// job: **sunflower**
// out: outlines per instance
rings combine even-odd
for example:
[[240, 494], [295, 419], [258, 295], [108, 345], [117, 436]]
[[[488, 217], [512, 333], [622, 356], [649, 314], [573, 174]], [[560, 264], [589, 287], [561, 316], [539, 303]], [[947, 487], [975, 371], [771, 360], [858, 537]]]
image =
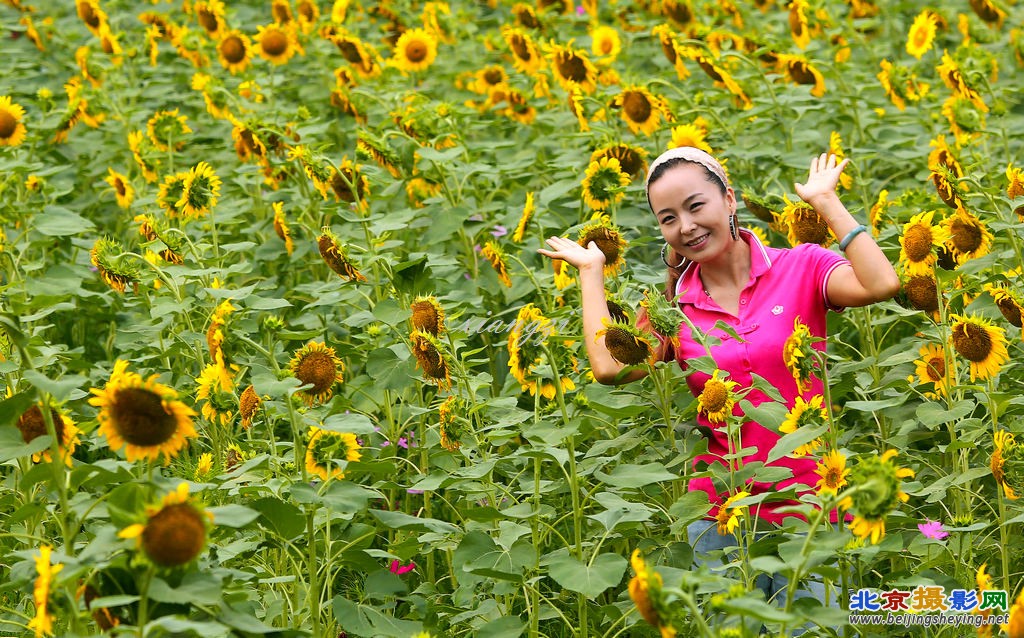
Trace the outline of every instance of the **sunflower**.
[[382, 72], [380, 66], [373, 51], [357, 37], [345, 31], [342, 31], [333, 35], [329, 38], [339, 50], [344, 58], [353, 66], [360, 77], [367, 79], [377, 76]]
[[46, 52], [46, 47], [30, 15], [23, 15], [19, 20], [19, 24], [23, 25], [25, 28], [24, 34], [36, 47], [40, 52]]
[[199, 24], [206, 32], [208, 36], [215, 39], [219, 38], [226, 27], [224, 18], [225, 10], [224, 4], [219, 0], [202, 0], [195, 3], [192, 8], [194, 16]]
[[903, 231], [900, 241], [901, 246], [900, 259], [908, 275], [927, 275], [931, 273], [936, 262], [936, 255], [932, 248], [942, 246], [947, 238], [947, 233], [943, 227], [932, 225], [932, 219], [936, 211], [927, 211], [916, 215], [903, 227]]
[[783, 347], [783, 357], [784, 363], [794, 379], [799, 394], [803, 394], [810, 385], [811, 378], [816, 375], [816, 367], [813, 355], [814, 349], [812, 345], [813, 338], [807, 325], [801, 322], [800, 317], [796, 317], [794, 321], [794, 330], [786, 340]]
[[937, 73], [949, 89], [956, 94], [969, 99], [981, 112], [988, 112], [988, 108], [978, 91], [968, 84], [958, 63], [944, 50], [941, 62], [936, 68]]
[[158, 166], [157, 162], [151, 159], [151, 149], [149, 148], [151, 144], [147, 139], [143, 131], [132, 131], [128, 137], [129, 149], [146, 182], [151, 183], [156, 182], [158, 178], [157, 170]]
[[436, 61], [438, 44], [434, 35], [422, 28], [412, 28], [403, 32], [395, 45], [390, 63], [404, 73], [423, 71], [429, 68]]
[[90, 404], [101, 409], [97, 417], [100, 426], [99, 433], [106, 437], [110, 448], [115, 452], [124, 446], [127, 459], [130, 463], [140, 459], [155, 461], [162, 453], [165, 465], [187, 445], [187, 439], [198, 436], [191, 419], [196, 413], [179, 400], [175, 390], [156, 381], [157, 375], [144, 379], [136, 373], [128, 371], [128, 361], [118, 360], [108, 381], [103, 389], [92, 388], [93, 398], [89, 399]]
[[663, 580], [658, 572], [648, 567], [639, 550], [635, 549], [631, 557], [631, 565], [635, 573], [628, 583], [628, 593], [642, 618], [652, 626], [658, 629], [662, 638], [675, 638], [676, 633], [671, 620], [672, 613], [662, 593]]
[[253, 385], [249, 384], [243, 391], [239, 399], [239, 411], [241, 418], [241, 426], [246, 429], [251, 427], [253, 419], [262, 402], [261, 398], [255, 390]]
[[337, 200], [349, 203], [356, 203], [359, 208], [364, 211], [368, 210], [369, 204], [368, 200], [370, 184], [368, 179], [362, 172], [360, 166], [345, 157], [339, 167], [332, 172], [328, 183]]
[[652, 34], [658, 37], [663, 53], [668, 61], [676, 70], [678, 78], [682, 80], [689, 77], [689, 72], [683, 64], [683, 57], [679, 52], [675, 34], [669, 25], [665, 24], [656, 25], [652, 30]]
[[76, 11], [78, 16], [87, 27], [95, 36], [99, 37], [101, 28], [108, 23], [108, 15], [100, 8], [98, 0], [75, 0]]
[[[841, 136], [838, 132], [834, 131], [830, 134], [829, 153], [836, 156], [837, 163], [841, 162], [846, 156], [842, 147], [842, 140]], [[842, 188], [849, 189], [852, 187], [852, 177], [845, 172], [840, 174], [839, 183]]]
[[64, 567], [62, 563], [51, 564], [52, 547], [48, 545], [40, 545], [39, 554], [35, 559], [35, 566], [37, 575], [33, 589], [33, 600], [37, 614], [28, 623], [27, 628], [34, 631], [37, 638], [46, 635], [53, 635], [53, 627], [54, 615], [50, 613], [49, 599], [54, 578]]
[[365, 276], [361, 274], [348, 256], [347, 252], [328, 226], [324, 226], [317, 242], [320, 254], [332, 271], [349, 281], [366, 281]]
[[[633, 320], [627, 305], [621, 298], [615, 295], [606, 295], [606, 303], [612, 323], [632, 324]], [[642, 336], [649, 337], [649, 332]]]
[[719, 379], [720, 370], [716, 369], [711, 377], [706, 381], [700, 394], [697, 398], [698, 402], [697, 409], [699, 414], [703, 415], [712, 423], [723, 423], [732, 414], [736, 399], [733, 391], [739, 383], [729, 380]]
[[266, 60], [276, 65], [286, 64], [297, 53], [301, 53], [301, 48], [297, 39], [294, 26], [288, 26], [275, 23], [258, 27], [255, 39], [258, 46], [258, 54]]
[[97, 240], [90, 252], [90, 261], [97, 270], [104, 282], [118, 292], [124, 293], [128, 285], [137, 286], [139, 279], [139, 268], [135, 262], [124, 256], [124, 250], [120, 243], [105, 237]]
[[978, 137], [985, 129], [985, 117], [970, 100], [954, 94], [944, 101], [940, 111], [947, 119], [950, 130], [953, 134], [959, 147], [965, 145], [970, 141]]
[[[779, 431], [789, 435], [804, 426], [818, 426], [829, 423], [828, 411], [823, 407], [823, 396], [814, 394], [810, 401], [805, 401], [802, 397], [797, 396], [793, 407], [788, 412], [784, 421], [779, 427]], [[820, 437], [800, 446], [794, 451], [794, 455], [798, 457], [808, 456], [816, 452], [823, 445]]]
[[382, 138], [376, 136], [365, 130], [361, 130], [358, 134], [357, 139], [357, 152], [363, 156], [371, 158], [380, 166], [389, 172], [395, 178], [401, 178], [401, 172], [398, 165], [400, 160], [394, 152]]
[[236, 310], [232, 304], [230, 299], [224, 299], [215, 309], [211, 317], [211, 321], [206, 333], [206, 339], [210, 356], [213, 361], [223, 364], [230, 363], [229, 359], [226, 355], [223, 348], [223, 344], [225, 340], [225, 329], [227, 325], [229, 316]]
[[901, 111], [905, 110], [907, 101], [914, 103], [918, 102], [928, 93], [929, 85], [918, 81], [915, 75], [909, 71], [906, 67], [894, 65], [887, 60], [883, 59], [880, 64], [882, 70], [876, 76], [879, 80], [886, 94], [896, 107]]
[[[507, 347], [509, 358], [508, 364], [512, 375], [520, 384], [522, 390], [534, 395], [538, 394], [550, 400], [555, 398], [557, 390], [551, 379], [541, 378], [538, 385], [537, 368], [544, 360], [546, 356], [543, 346], [547, 338], [554, 334], [555, 328], [550, 320], [533, 303], [529, 303], [519, 309], [515, 322], [509, 328]], [[575, 385], [569, 376], [562, 375], [560, 385], [563, 391], [575, 390]], [[528, 335], [523, 331], [528, 327], [532, 330]], [[577, 364], [573, 358], [572, 365], [574, 370]], [[557, 344], [553, 344], [552, 348], [557, 348]]]
[[205, 401], [201, 410], [201, 415], [211, 423], [219, 422], [223, 426], [230, 424], [239, 405], [234, 393], [235, 385], [233, 375], [221, 360], [206, 366], [196, 380], [197, 386], [196, 401]]
[[440, 445], [446, 450], [451, 451], [457, 450], [462, 446], [460, 441], [462, 430], [459, 421], [459, 416], [467, 411], [463, 401], [452, 394], [438, 407]]
[[134, 197], [134, 191], [127, 177], [122, 174], [115, 171], [111, 168], [108, 168], [108, 176], [103, 180], [112, 187], [115, 193], [117, 202], [120, 207], [126, 209], [130, 207]]
[[928, 167], [931, 172], [931, 178], [938, 194], [944, 203], [954, 209], [963, 207], [962, 193], [966, 188], [958, 181], [963, 177], [964, 171], [945, 141], [945, 136], [939, 136], [930, 143], [935, 147], [928, 155]]
[[182, 149], [185, 144], [185, 136], [193, 132], [187, 124], [187, 116], [178, 114], [178, 109], [167, 111], [158, 111], [147, 121], [147, 134], [154, 147], [160, 151], [167, 152], [172, 148], [176, 151]]
[[932, 48], [933, 42], [936, 34], [937, 22], [937, 18], [934, 13], [926, 9], [919, 13], [915, 18], [909, 30], [906, 45], [906, 51], [915, 58], [920, 59], [928, 51]]
[[813, 86], [810, 92], [812, 96], [821, 97], [825, 94], [826, 90], [824, 79], [820, 72], [803, 56], [779, 54], [779, 65], [789, 80], [796, 84]]
[[181, 184], [182, 192], [180, 198], [175, 204], [175, 208], [187, 219], [193, 219], [202, 217], [208, 214], [217, 203], [220, 192], [221, 181], [207, 162], [200, 162], [184, 176]]
[[787, 229], [787, 237], [791, 246], [795, 246], [805, 243], [812, 243], [827, 247], [836, 239], [827, 223], [811, 205], [801, 201], [791, 202], [785, 197], [785, 206], [781, 214], [781, 221]]
[[451, 370], [452, 366], [449, 355], [435, 336], [427, 332], [416, 330], [410, 334], [410, 345], [417, 362], [417, 367], [421, 368], [426, 379], [437, 384], [440, 389], [449, 389], [451, 385]]
[[603, 336], [605, 346], [614, 360], [626, 366], [635, 366], [653, 362], [655, 351], [654, 347], [650, 341], [650, 335], [629, 324], [614, 320], [610, 322], [606, 319], [602, 319], [603, 328], [596, 333], [595, 342]]
[[819, 495], [826, 494], [836, 495], [840, 489], [847, 485], [847, 477], [851, 471], [846, 466], [846, 457], [836, 449], [824, 454], [815, 471], [821, 478], [815, 485]]
[[291, 24], [294, 20], [294, 16], [291, 7], [290, 0], [272, 0], [271, 5], [271, 13], [276, 24], [283, 25]]
[[311, 474], [318, 476], [324, 481], [332, 479], [340, 479], [344, 477], [344, 470], [338, 465], [338, 461], [351, 462], [358, 462], [361, 458], [361, 446], [355, 434], [338, 432], [311, 426], [305, 458], [306, 470]]
[[333, 385], [343, 382], [344, 365], [336, 355], [334, 349], [322, 343], [310, 341], [302, 348], [294, 353], [293, 357], [289, 363], [289, 369], [294, 377], [300, 381], [303, 386], [310, 385], [309, 389], [301, 389], [296, 392], [302, 396], [307, 404], [322, 403], [331, 398]]
[[[1006, 191], [1008, 197], [1013, 199], [1024, 196], [1024, 169], [1019, 168], [1015, 168], [1012, 164], [1008, 164], [1006, 171], [1006, 177], [1008, 181], [1008, 185]], [[1015, 211], [1021, 222], [1024, 222], [1024, 204], [1015, 207]]]
[[888, 199], [889, 191], [885, 189], [880, 190], [876, 201], [869, 210], [869, 222], [872, 234], [876, 239], [879, 235], [881, 226], [887, 210], [890, 204]]
[[466, 87], [470, 90], [481, 95], [488, 95], [495, 89], [506, 86], [508, 82], [508, 76], [503, 67], [499, 65], [489, 65], [478, 70], [473, 74], [474, 80]]
[[585, 51], [573, 48], [571, 42], [567, 45], [550, 44], [549, 56], [556, 80], [567, 91], [573, 88], [578, 88], [586, 94], [592, 94], [596, 89], [597, 69], [590, 60]]
[[741, 491], [728, 498], [725, 502], [720, 505], [716, 514], [717, 530], [720, 535], [730, 534], [734, 532], [738, 526], [740, 517], [745, 513], [746, 505], [733, 505], [738, 501], [751, 495], [745, 491]]
[[798, 48], [805, 49], [810, 42], [811, 37], [808, 28], [808, 21], [806, 12], [809, 7], [807, 0], [792, 0], [789, 5], [788, 21], [792, 37]]
[[842, 508], [854, 511], [855, 516], [850, 528], [854, 535], [861, 539], [871, 538], [872, 543], [877, 544], [885, 535], [885, 517], [898, 506], [900, 502], [906, 502], [910, 498], [901, 489], [901, 479], [914, 477], [913, 470], [898, 467], [892, 461], [897, 455], [896, 449], [891, 449], [879, 456], [875, 455], [860, 458], [858, 464], [851, 472], [850, 479], [854, 487], [861, 488], [842, 500], [840, 504]]
[[297, 0], [296, 5], [296, 11], [300, 27], [304, 33], [310, 33], [313, 29], [320, 16], [320, 10], [316, 2], [312, 0]]
[[513, 59], [513, 64], [517, 71], [525, 74], [532, 75], [544, 68], [544, 60], [538, 47], [531, 36], [521, 28], [503, 25], [501, 29], [502, 36], [506, 44], [512, 53]]
[[622, 171], [618, 160], [610, 156], [589, 164], [582, 185], [582, 191], [584, 202], [595, 211], [604, 211], [610, 206], [619, 203], [625, 196], [625, 189], [630, 183], [629, 176]]
[[441, 192], [442, 188], [441, 184], [419, 177], [413, 177], [406, 183], [406, 189], [407, 199], [411, 205], [417, 208], [423, 208], [427, 199], [438, 196]]
[[986, 284], [983, 289], [992, 296], [997, 307], [1006, 320], [1012, 325], [1016, 327], [1021, 328], [1024, 323], [1024, 300], [1016, 291], [1006, 287], [996, 286], [990, 284]]
[[603, 158], [613, 158], [619, 161], [621, 171], [634, 179], [646, 173], [648, 165], [646, 160], [648, 153], [645, 149], [624, 143], [616, 143], [599, 148], [592, 153], [588, 163], [598, 162]]
[[[72, 455], [80, 441], [79, 437], [80, 431], [70, 417], [51, 407], [50, 414], [56, 437], [61, 458], [68, 467], [72, 467]], [[45, 418], [40, 405], [34, 404], [19, 417], [16, 425], [25, 443], [29, 443], [37, 438], [48, 434]], [[51, 447], [40, 452], [34, 453], [32, 457], [34, 462], [42, 460], [52, 462]]]
[[577, 242], [583, 247], [587, 247], [592, 240], [605, 256], [604, 272], [606, 276], [615, 274], [625, 262], [624, 254], [628, 244], [622, 236], [620, 229], [605, 215], [580, 229]]
[[558, 259], [552, 260], [553, 276], [553, 282], [557, 290], [563, 290], [576, 280], [571, 274], [571, 270], [567, 265], [565, 261]]
[[181, 482], [176, 490], [165, 495], [161, 504], [146, 507], [145, 522], [131, 525], [119, 532], [118, 537], [137, 540], [137, 545], [152, 563], [162, 568], [174, 568], [188, 564], [198, 557], [206, 543], [208, 523], [212, 521], [213, 515], [189, 497], [189, 483]]
[[919, 352], [920, 358], [914, 361], [920, 384], [931, 383], [935, 393], [925, 393], [931, 398], [937, 398], [941, 395], [947, 395], [953, 380], [952, 376], [947, 368], [944, 350], [940, 345], [928, 343], [922, 346]]
[[600, 58], [607, 63], [614, 61], [621, 51], [621, 40], [619, 34], [614, 28], [604, 25], [594, 27], [590, 32], [591, 42], [591, 52], [595, 57]]
[[[969, 4], [977, 16], [987, 23], [1001, 29], [1003, 21], [1007, 14], [1001, 9], [991, 0], [969, 0]], [[1024, 635], [1024, 631], [1020, 634], [1010, 633], [1011, 638], [1017, 638], [1018, 635]]]
[[908, 276], [903, 288], [909, 302], [914, 309], [934, 314], [938, 311], [940, 303], [935, 276], [933, 270], [927, 273]]
[[273, 226], [275, 233], [285, 244], [286, 251], [288, 255], [292, 255], [294, 248], [294, 242], [292, 238], [292, 233], [288, 225], [283, 206], [283, 202], [275, 202], [272, 204], [273, 214]]
[[9, 96], [0, 96], [0, 146], [16, 146], [22, 143], [26, 134], [26, 128], [22, 120], [25, 114], [24, 108], [13, 102]]
[[217, 45], [217, 49], [220, 62], [230, 73], [234, 74], [242, 72], [247, 68], [251, 60], [252, 52], [252, 42], [248, 36], [237, 30], [231, 30], [224, 34], [220, 39]]
[[664, 295], [649, 287], [644, 292], [640, 304], [646, 313], [651, 326], [656, 333], [668, 339], [673, 346], [679, 348], [679, 334], [685, 317], [677, 304], [666, 299]]
[[943, 220], [940, 224], [946, 231], [948, 235], [945, 245], [953, 256], [957, 264], [961, 265], [971, 259], [988, 254], [992, 245], [993, 235], [979, 218], [962, 208], [958, 208], [954, 214]]
[[669, 119], [670, 114], [663, 98], [653, 95], [644, 87], [633, 85], [624, 88], [611, 102], [611, 107], [621, 109], [621, 115], [633, 133], [653, 134], [657, 129], [662, 118]]
[[440, 336], [445, 330], [445, 313], [435, 296], [418, 295], [410, 305], [411, 315], [410, 319], [414, 330], [424, 332], [436, 337]]
[[534, 201], [534, 192], [527, 192], [525, 203], [517, 226], [512, 236], [512, 241], [517, 243], [522, 241], [528, 225], [536, 211], [536, 207]]
[[[1024, 446], [1016, 441], [1014, 434], [1004, 430], [997, 430], [993, 436], [994, 449], [990, 461], [990, 468], [994, 479], [1003, 490], [1005, 497], [1011, 500], [1015, 500], [1019, 498], [1018, 490], [1022, 489], [1021, 481], [1024, 477]], [[1009, 462], [1010, 467], [1006, 467]]]
[[707, 129], [701, 126], [699, 122], [673, 126], [671, 139], [668, 148], [691, 147], [698, 148], [712, 155], [713, 151], [706, 141], [706, 137], [708, 133]]
[[997, 375], [1002, 365], [1009, 360], [1003, 328], [996, 326], [988, 319], [974, 315], [966, 316], [952, 314], [950, 318], [953, 322], [950, 337], [951, 342], [956, 351], [970, 362], [970, 371], [971, 381], [988, 379]]
[[182, 215], [182, 211], [178, 206], [185, 193], [184, 185], [189, 173], [178, 173], [171, 175], [166, 175], [163, 182], [160, 186], [157, 197], [157, 204], [163, 208], [168, 216], [172, 218], [178, 217]]
[[480, 254], [490, 263], [497, 273], [499, 281], [507, 287], [511, 287], [512, 283], [508, 273], [507, 261], [507, 257], [504, 251], [497, 242], [490, 240], [481, 249]]

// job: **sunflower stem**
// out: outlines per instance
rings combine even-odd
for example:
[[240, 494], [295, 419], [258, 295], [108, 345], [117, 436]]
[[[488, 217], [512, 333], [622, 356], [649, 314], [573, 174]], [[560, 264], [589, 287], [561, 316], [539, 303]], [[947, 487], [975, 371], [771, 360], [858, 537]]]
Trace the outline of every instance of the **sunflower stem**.
[[321, 608], [316, 556], [316, 539], [315, 512], [311, 507], [306, 516], [307, 538], [307, 570], [309, 574], [309, 583], [307, 599], [312, 621], [312, 636], [320, 636], [320, 612]]
[[39, 390], [41, 412], [46, 428], [47, 434], [51, 437], [50, 448], [51, 460], [50, 464], [53, 472], [54, 488], [58, 495], [60, 505], [58, 515], [62, 537], [64, 541], [63, 551], [70, 556], [74, 556], [74, 549], [72, 545], [73, 537], [69, 529], [68, 518], [68, 508], [66, 466], [61, 446], [63, 442], [57, 437], [56, 426], [51, 411], [50, 402], [51, 398], [48, 392]]
[[137, 637], [144, 638], [145, 628], [148, 623], [149, 611], [149, 604], [148, 593], [155, 571], [155, 565], [150, 565], [143, 574], [142, 581], [139, 591], [140, 598], [139, 601], [139, 609], [137, 623]]

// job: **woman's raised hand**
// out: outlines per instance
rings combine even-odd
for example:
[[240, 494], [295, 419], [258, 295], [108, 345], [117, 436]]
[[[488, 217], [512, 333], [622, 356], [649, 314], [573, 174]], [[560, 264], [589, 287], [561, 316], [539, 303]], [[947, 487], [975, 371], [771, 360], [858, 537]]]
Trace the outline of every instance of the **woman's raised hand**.
[[820, 156], [812, 157], [809, 174], [806, 184], [794, 183], [797, 194], [806, 202], [817, 208], [815, 201], [823, 197], [835, 196], [835, 190], [842, 172], [849, 161], [849, 157], [840, 162], [835, 155], [823, 152]]
[[591, 241], [587, 247], [583, 247], [579, 243], [564, 237], [550, 237], [545, 241], [551, 250], [538, 249], [538, 252], [553, 259], [561, 259], [582, 271], [594, 268], [603, 269], [605, 262], [605, 256], [595, 242]]

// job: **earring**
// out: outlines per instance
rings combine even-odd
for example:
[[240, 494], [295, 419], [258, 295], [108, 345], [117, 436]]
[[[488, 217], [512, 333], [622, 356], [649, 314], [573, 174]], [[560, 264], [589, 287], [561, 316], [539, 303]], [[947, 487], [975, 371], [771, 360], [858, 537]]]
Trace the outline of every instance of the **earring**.
[[668, 263], [666, 257], [666, 250], [668, 247], [667, 243], [662, 246], [661, 252], [661, 258], [663, 262], [667, 267], [671, 268], [676, 269], [680, 268], [685, 260], [685, 258], [681, 258], [679, 264], [673, 265]]
[[734, 212], [730, 217], [729, 226], [729, 230], [732, 237], [735, 241], [739, 241], [739, 235], [736, 220], [736, 215]]

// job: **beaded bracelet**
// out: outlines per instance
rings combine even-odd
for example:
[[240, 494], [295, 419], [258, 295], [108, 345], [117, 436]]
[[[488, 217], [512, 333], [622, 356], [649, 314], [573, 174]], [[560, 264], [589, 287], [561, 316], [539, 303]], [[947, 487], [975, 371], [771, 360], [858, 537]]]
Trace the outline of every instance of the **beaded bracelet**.
[[854, 238], [859, 234], [868, 230], [866, 226], [861, 224], [854, 228], [840, 241], [839, 246], [840, 250], [845, 251]]

